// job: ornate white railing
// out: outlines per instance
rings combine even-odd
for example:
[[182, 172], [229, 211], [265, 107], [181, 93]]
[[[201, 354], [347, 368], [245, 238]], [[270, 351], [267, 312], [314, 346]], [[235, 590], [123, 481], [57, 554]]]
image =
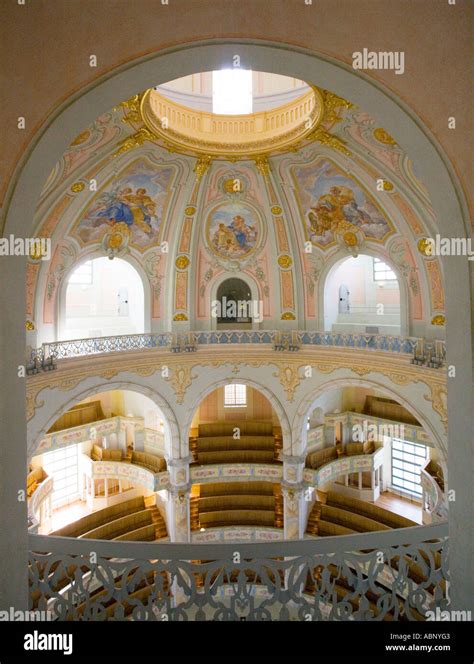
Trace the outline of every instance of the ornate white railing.
[[239, 620], [373, 620], [394, 619], [423, 620], [427, 610], [447, 609], [448, 554], [447, 523], [345, 536], [292, 541], [220, 544], [185, 544], [145, 542], [119, 542], [30, 535], [30, 609], [50, 611], [57, 619], [90, 620], [124, 619], [185, 621], [190, 620], [234, 621]]
[[175, 352], [189, 352], [201, 347], [240, 344], [255, 344], [272, 346], [276, 350], [297, 350], [303, 347], [320, 347], [349, 348], [401, 354], [419, 358], [421, 364], [423, 358], [437, 358], [441, 364], [445, 356], [445, 341], [427, 341], [421, 338], [385, 335], [341, 333], [310, 331], [294, 331], [286, 332], [266, 330], [228, 330], [179, 333], [159, 333], [113, 336], [52, 342], [43, 344], [41, 348], [33, 350], [30, 362], [42, 363], [48, 368], [48, 359], [52, 357], [53, 361], [96, 354], [167, 348]]
[[31, 532], [36, 532], [41, 522], [41, 515], [42, 509], [46, 509], [49, 516], [51, 511], [51, 502], [54, 485], [54, 480], [53, 476], [48, 476], [41, 482], [31, 496], [28, 502], [28, 527]]
[[126, 462], [127, 461], [114, 461], [108, 460], [94, 461], [84, 453], [82, 456], [82, 472], [88, 477], [94, 480], [106, 479], [109, 480], [123, 480], [145, 488], [151, 491], [159, 491], [169, 486], [169, 475], [168, 471], [163, 471], [154, 473], [139, 465]]
[[380, 448], [371, 454], [344, 456], [322, 465], [316, 469], [305, 468], [303, 472], [303, 481], [310, 486], [317, 487], [335, 480], [342, 475], [361, 472], [369, 472], [374, 471], [383, 465], [384, 455], [384, 449]]
[[225, 464], [216, 464], [190, 467], [190, 478], [192, 482], [196, 482], [202, 484], [207, 482], [236, 481], [281, 481], [283, 477], [283, 464], [231, 463]]
[[447, 507], [445, 495], [437, 481], [426, 468], [429, 462], [424, 467], [420, 469], [420, 479], [423, 492], [423, 522], [429, 523], [437, 521], [444, 521], [447, 517]]

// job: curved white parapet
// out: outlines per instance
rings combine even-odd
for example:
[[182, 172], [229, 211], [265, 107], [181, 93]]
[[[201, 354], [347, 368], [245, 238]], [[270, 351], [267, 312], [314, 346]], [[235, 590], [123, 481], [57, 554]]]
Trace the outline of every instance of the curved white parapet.
[[41, 482], [31, 496], [28, 503], [28, 530], [32, 533], [37, 533], [39, 526], [41, 526], [45, 520], [50, 518], [52, 510], [51, 506], [51, 502], [53, 491], [54, 480], [52, 476], [49, 476]]
[[271, 464], [229, 464], [209, 465], [190, 468], [190, 477], [192, 482], [203, 483], [211, 482], [228, 481], [281, 481], [283, 477], [283, 465]]
[[383, 465], [384, 453], [383, 448], [379, 448], [374, 453], [361, 455], [343, 456], [322, 466], [317, 469], [304, 469], [303, 474], [303, 481], [311, 486], [319, 486], [334, 481], [342, 475], [361, 472], [371, 472], [376, 470]]
[[168, 471], [163, 471], [158, 473], [154, 473], [136, 464], [132, 464], [124, 461], [94, 461], [86, 455], [83, 455], [82, 464], [83, 474], [92, 479], [97, 479], [124, 480], [132, 484], [141, 486], [153, 492], [169, 487], [169, 475]]
[[201, 543], [246, 542], [267, 542], [271, 541], [282, 540], [284, 536], [283, 529], [279, 528], [251, 526], [229, 526], [231, 527], [208, 528], [204, 531], [198, 531], [192, 532], [191, 536], [192, 542]]
[[420, 479], [423, 492], [423, 508], [422, 512], [423, 520], [423, 524], [428, 524], [447, 520], [447, 508], [444, 494], [435, 478], [427, 471], [426, 466], [420, 470]]

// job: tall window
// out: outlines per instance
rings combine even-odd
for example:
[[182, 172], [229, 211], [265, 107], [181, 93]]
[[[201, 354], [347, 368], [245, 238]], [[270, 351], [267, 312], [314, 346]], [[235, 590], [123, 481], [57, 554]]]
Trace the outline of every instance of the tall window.
[[395, 274], [388, 265], [379, 259], [374, 257], [373, 262], [373, 271], [374, 281], [389, 281], [398, 280]]
[[43, 458], [43, 466], [48, 476], [53, 476], [54, 480], [54, 490], [52, 499], [53, 507], [58, 507], [74, 501], [79, 497], [79, 445], [72, 445], [45, 454]]
[[427, 450], [426, 446], [394, 438], [392, 440], [392, 486], [415, 496], [422, 496], [422, 490], [420, 476], [420, 470], [427, 460]]
[[244, 407], [247, 405], [246, 390], [246, 384], [232, 384], [225, 386], [224, 399], [224, 407]]
[[252, 113], [253, 102], [252, 91], [252, 71], [235, 68], [228, 70], [212, 71], [212, 107], [213, 113], [230, 115], [239, 114], [248, 114]]

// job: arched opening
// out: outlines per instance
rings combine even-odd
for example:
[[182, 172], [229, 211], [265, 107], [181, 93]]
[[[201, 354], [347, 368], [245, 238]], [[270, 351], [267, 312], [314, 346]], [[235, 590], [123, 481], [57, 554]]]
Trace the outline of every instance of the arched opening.
[[[269, 400], [257, 389], [244, 383], [233, 382], [221, 386], [207, 394], [199, 405], [192, 420], [189, 443], [193, 461], [191, 468], [191, 531], [198, 531], [229, 526], [283, 528], [283, 502], [280, 484], [274, 481], [278, 474], [274, 468], [281, 468], [280, 454], [282, 446], [281, 427], [278, 417]], [[218, 475], [209, 474], [206, 481], [206, 467], [220, 468]], [[256, 463], [259, 469], [259, 474], [251, 472]], [[240, 470], [236, 472], [236, 463]]]
[[[430, 517], [423, 510], [422, 470], [428, 465], [435, 469], [444, 487], [444, 458], [430, 434], [409, 409], [396, 399], [388, 396], [386, 392], [368, 384], [345, 384], [342, 380], [338, 386], [326, 390], [314, 399], [306, 411], [305, 421], [310, 424], [306, 429], [306, 468], [318, 474], [322, 479], [318, 484], [317, 497], [322, 503], [326, 503], [327, 496], [341, 503], [345, 502], [350, 510], [362, 500], [420, 524]], [[334, 462], [340, 459], [344, 460], [339, 469]], [[326, 520], [332, 517], [329, 509]]]
[[[271, 71], [276, 65], [306, 80], [317, 80], [320, 86], [337, 89], [339, 93], [383, 119], [387, 130], [410, 148], [417, 157], [417, 165], [430, 191], [441, 231], [448, 236], [464, 237], [468, 226], [468, 218], [464, 195], [451, 164], [434, 138], [411, 109], [375, 80], [360, 76], [343, 63], [300, 49], [291, 49], [284, 45], [250, 43], [243, 41], [242, 49], [255, 67]], [[6, 206], [6, 233], [12, 232], [20, 236], [25, 236], [24, 220], [32, 219], [43, 173], [53, 167], [58, 155], [56, 146], [65, 144], [83, 127], [85, 115], [91, 120], [120, 99], [156, 82], [156, 71], [162, 71], [163, 80], [169, 79], [168, 68], [172, 68], [175, 76], [219, 66], [226, 56], [231, 60], [236, 44], [200, 43], [184, 47], [190, 57], [182, 57], [182, 48], [148, 56], [93, 84], [80, 96], [69, 100], [49, 118], [49, 123], [35, 140], [11, 184], [12, 198]], [[465, 348], [471, 348], [471, 335], [469, 327], [469, 283], [467, 262], [452, 260], [446, 273], [447, 301], [447, 318], [453, 322], [447, 326], [449, 364], [463, 367], [462, 380], [450, 382], [449, 401], [450, 429], [456, 432], [456, 447], [450, 460], [457, 489], [457, 500], [452, 505], [452, 533], [456, 544], [450, 554], [453, 577], [453, 597], [460, 606], [468, 605], [468, 587], [461, 584], [461, 570], [465, 569], [465, 544], [471, 534], [464, 518], [469, 507], [469, 465], [464, 460], [471, 458], [471, 439], [468, 426], [462, 426], [469, 420], [471, 369], [465, 362]], [[6, 423], [4, 434], [12, 441], [4, 466], [9, 468], [8, 487], [17, 487], [24, 472], [26, 452], [22, 446], [25, 436], [26, 423], [21, 416]], [[17, 309], [8, 319], [9, 330], [19, 342], [6, 359], [6, 370], [13, 373], [24, 360], [20, 341], [24, 338], [24, 287], [18, 290]], [[24, 587], [25, 573], [16, 562], [26, 560], [26, 537], [13, 529], [5, 559], [16, 560], [6, 569], [12, 580], [12, 587]], [[24, 282], [24, 260], [5, 261], [3, 277], [5, 302], [8, 308], [10, 294]], [[19, 382], [17, 389], [13, 386], [4, 404], [5, 412], [19, 413], [17, 404], [24, 403]], [[15, 511], [11, 520], [18, 518]]]
[[217, 290], [216, 300], [211, 303], [211, 312], [216, 318], [216, 323], [217, 329], [250, 329], [252, 326], [252, 320], [258, 317], [259, 312], [255, 310], [254, 304], [251, 295], [250, 289], [246, 282], [241, 279], [232, 277], [227, 279], [220, 284]]
[[145, 329], [144, 290], [142, 281], [136, 269], [128, 262], [119, 258], [109, 260], [106, 256], [85, 261], [70, 272], [63, 291], [64, 302], [60, 305], [59, 330], [59, 340], [86, 338], [144, 333]]
[[[152, 534], [166, 536], [165, 507], [155, 477], [167, 469], [166, 454], [169, 444], [169, 425], [163, 412], [151, 398], [131, 390], [111, 390], [90, 395], [73, 405], [57, 418], [37, 446], [34, 456], [30, 457], [28, 487], [29, 497], [34, 502], [38, 485], [48, 481], [47, 497], [44, 487], [41, 493], [41, 502], [48, 498], [48, 510], [39, 510], [38, 529], [43, 533], [62, 531], [69, 536], [80, 536], [79, 529], [84, 526], [86, 532], [114, 520], [118, 513], [125, 518], [123, 535], [134, 530], [135, 519], [127, 520], [127, 516], [138, 511], [152, 510], [138, 519], [144, 530], [136, 535], [141, 539], [158, 539]], [[149, 527], [158, 520], [161, 526], [157, 529]], [[109, 539], [108, 533], [100, 531], [103, 538]]]
[[349, 257], [340, 261], [333, 266], [327, 275], [324, 286], [324, 330], [329, 332], [352, 333], [369, 333], [393, 335], [401, 334], [400, 288], [396, 274], [384, 261], [370, 255], [360, 255], [355, 258]]

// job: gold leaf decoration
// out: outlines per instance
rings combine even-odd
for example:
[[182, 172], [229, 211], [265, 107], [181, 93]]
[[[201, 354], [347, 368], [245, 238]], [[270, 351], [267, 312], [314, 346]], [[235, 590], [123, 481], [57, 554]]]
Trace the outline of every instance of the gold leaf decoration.
[[382, 128], [380, 127], [375, 129], [373, 133], [376, 140], [383, 144], [393, 146], [397, 145], [396, 141]]
[[440, 326], [444, 326], [446, 321], [445, 317], [443, 314], [440, 314], [436, 315], [432, 318], [431, 323], [433, 325]]
[[193, 170], [196, 174], [196, 178], [199, 182], [202, 178], [209, 168], [210, 164], [211, 164], [212, 158], [209, 154], [204, 156], [200, 157], [197, 161]]
[[184, 313], [178, 313], [174, 315], [173, 320], [174, 321], [188, 321], [188, 318], [186, 314]]
[[84, 190], [85, 187], [85, 183], [83, 182], [76, 182], [71, 185], [71, 188], [70, 188], [73, 193], [78, 193]]
[[175, 262], [176, 267], [181, 270], [185, 270], [189, 265], [190, 261], [188, 257], [184, 255], [180, 255], [182, 256], [178, 256]]
[[271, 207], [271, 211], [273, 215], [279, 215], [282, 213], [282, 209], [280, 206], [276, 205], [275, 205]]
[[288, 255], [281, 255], [278, 259], [278, 264], [279, 264], [281, 268], [287, 268], [291, 267], [292, 263], [292, 258]]
[[283, 312], [281, 316], [281, 320], [296, 320], [295, 314], [292, 312]]
[[300, 379], [297, 368], [293, 366], [278, 364], [278, 372], [273, 374], [273, 375], [279, 379], [281, 384], [287, 395], [287, 401], [292, 402], [294, 398], [294, 392], [300, 383]]
[[192, 216], [194, 215], [196, 211], [196, 207], [192, 206], [187, 206], [184, 211], [186, 216]]

